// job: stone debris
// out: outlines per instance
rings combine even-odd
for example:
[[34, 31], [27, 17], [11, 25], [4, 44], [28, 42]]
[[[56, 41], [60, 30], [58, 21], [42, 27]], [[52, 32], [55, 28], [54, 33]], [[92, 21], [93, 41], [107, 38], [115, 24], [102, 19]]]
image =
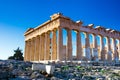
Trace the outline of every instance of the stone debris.
[[36, 63], [20, 61], [10, 60], [0, 60], [0, 80], [109, 80], [107, 79], [112, 80], [120, 80], [120, 66], [91, 66], [89, 65], [81, 66], [81, 64], [69, 62], [64, 63], [60, 62], [52, 63], [53, 62], [46, 64]]

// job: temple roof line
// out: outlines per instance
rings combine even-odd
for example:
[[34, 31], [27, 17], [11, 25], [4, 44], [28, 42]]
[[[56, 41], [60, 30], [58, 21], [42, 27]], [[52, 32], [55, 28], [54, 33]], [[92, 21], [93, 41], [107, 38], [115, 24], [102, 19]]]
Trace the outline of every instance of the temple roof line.
[[[76, 21], [71, 20], [70, 18], [65, 16], [61, 13], [55, 13], [57, 14], [53, 14], [51, 17], [50, 15], [51, 19], [40, 25], [39, 25], [35, 28], [29, 28], [25, 33], [25, 35], [28, 34], [37, 29], [39, 29], [54, 21], [58, 19], [64, 19], [69, 22], [69, 21], [75, 25], [79, 26], [80, 27], [91, 28], [89, 29], [99, 30], [110, 33], [115, 33], [116, 35], [116, 33], [120, 35], [120, 32], [109, 28], [106, 28], [102, 26], [98, 26], [94, 27], [94, 24], [88, 24], [87, 26], [83, 26], [83, 22], [79, 20], [75, 22]], [[60, 24], [63, 22], [59, 22]]]

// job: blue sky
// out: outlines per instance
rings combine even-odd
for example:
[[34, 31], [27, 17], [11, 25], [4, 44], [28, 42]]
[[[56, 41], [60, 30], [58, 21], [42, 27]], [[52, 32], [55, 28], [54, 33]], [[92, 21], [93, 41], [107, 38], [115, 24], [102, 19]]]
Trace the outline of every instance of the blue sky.
[[0, 0], [0, 59], [7, 59], [9, 55], [10, 56], [14, 54], [13, 50], [14, 50], [18, 47], [20, 47], [24, 52], [24, 32], [30, 27], [35, 27], [42, 23], [46, 21], [51, 18], [49, 16], [55, 13], [60, 12], [67, 16], [71, 18], [75, 21], [78, 20], [82, 20], [84, 23], [84, 25], [91, 24], [89, 23], [94, 23], [95, 26], [99, 25], [103, 26], [107, 28], [111, 28], [120, 31], [120, 0]]

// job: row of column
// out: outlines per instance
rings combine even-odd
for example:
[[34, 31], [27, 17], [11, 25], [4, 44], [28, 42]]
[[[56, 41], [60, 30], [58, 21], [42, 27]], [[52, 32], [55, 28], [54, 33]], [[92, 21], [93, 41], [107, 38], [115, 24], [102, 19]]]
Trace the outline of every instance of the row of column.
[[[63, 57], [65, 57], [65, 60], [72, 60], [73, 56], [72, 55], [72, 38], [71, 31], [73, 30], [67, 29], [67, 39], [66, 52], [65, 51], [66, 56], [63, 56], [63, 35], [62, 28], [60, 27], [56, 30], [55, 28], [52, 32], [52, 38], [50, 38], [50, 32], [44, 33], [43, 34], [33, 38], [25, 42], [25, 61], [34, 61], [51, 60], [63, 60]], [[119, 46], [119, 51], [116, 48], [116, 42], [114, 38], [113, 41], [114, 45], [114, 49], [112, 52], [112, 47], [110, 43], [110, 38], [106, 39], [109, 41], [107, 41], [108, 47], [107, 45], [107, 49], [106, 51], [105, 46], [103, 40], [103, 36], [101, 36], [100, 44], [102, 47], [100, 51], [101, 52], [98, 52], [97, 37], [96, 39], [97, 35], [96, 34], [92, 34], [94, 35], [94, 41], [93, 39], [94, 46], [94, 50], [96, 50], [97, 56], [95, 57], [103, 61], [106, 60], [111, 61], [117, 58], [119, 58], [119, 54], [117, 53], [120, 51], [120, 47]], [[77, 60], [82, 60], [83, 58], [83, 50], [82, 46], [81, 41], [80, 31], [77, 31], [76, 46], [76, 54], [77, 54], [76, 56]], [[85, 50], [86, 48], [85, 52], [87, 60], [91, 60], [91, 56], [92, 54], [90, 50], [91, 49], [90, 46], [90, 42], [89, 33], [86, 32], [85, 41], [86, 42], [85, 45]], [[58, 30], [58, 35], [56, 35], [56, 31]], [[119, 43], [120, 45], [120, 42]]]
[[[98, 50], [97, 37], [97, 35], [95, 34], [93, 34], [94, 38], [93, 42], [94, 46], [93, 44], [94, 48], [93, 49], [93, 53], [98, 53], [93, 56], [97, 58], [97, 60], [105, 61], [106, 60], [108, 61], [117, 60], [115, 59], [119, 60], [119, 55], [120, 47], [119, 45], [119, 49], [117, 49], [116, 41], [117, 40], [113, 39], [113, 49], [115, 50], [112, 50], [112, 46], [110, 42], [110, 37], [107, 37], [107, 41], [108, 39], [107, 43], [107, 47], [105, 47], [103, 38], [105, 37], [101, 36], [100, 45], [101, 45], [101, 49], [100, 53]], [[71, 34], [71, 30], [67, 29], [67, 43], [66, 47], [67, 45], [66, 50], [66, 54], [67, 54], [66, 56], [66, 60], [72, 60], [72, 41]], [[76, 43], [77, 41], [76, 46], [76, 54], [77, 54], [76, 56], [77, 60], [82, 60], [83, 58], [83, 50], [82, 46], [81, 41], [80, 31], [77, 31], [77, 34]], [[92, 54], [91, 50], [90, 43], [89, 33], [86, 32], [85, 41], [86, 42], [85, 45], [85, 52], [86, 56], [84, 56], [88, 59], [86, 60], [91, 60], [92, 58]], [[119, 44], [120, 45], [120, 41]]]
[[36, 61], [51, 60], [56, 60], [57, 58], [57, 41], [56, 30], [53, 30], [52, 33], [53, 35], [51, 39], [50, 36], [50, 32], [44, 33], [33, 38], [29, 40], [25, 41], [25, 56], [24, 57], [25, 61]]
[[[101, 60], [105, 61], [104, 60], [112, 61], [112, 60], [119, 60], [119, 51], [120, 51], [120, 46], [119, 47], [116, 45], [116, 39], [113, 38], [113, 41], [112, 41], [112, 46], [110, 42], [110, 37], [107, 37], [107, 47], [106, 48], [103, 41], [103, 37], [101, 37], [101, 42], [102, 44], [101, 45], [102, 45], [102, 50], [101, 50]], [[120, 44], [120, 41], [119, 41], [119, 44]], [[106, 49], [107, 48], [107, 49]]]

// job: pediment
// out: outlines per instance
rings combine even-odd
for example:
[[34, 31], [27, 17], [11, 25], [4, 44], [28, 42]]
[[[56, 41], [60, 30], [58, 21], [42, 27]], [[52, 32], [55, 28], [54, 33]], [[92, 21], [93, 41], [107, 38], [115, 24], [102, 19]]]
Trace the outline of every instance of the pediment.
[[28, 32], [32, 30], [34, 30], [34, 28], [28, 28], [26, 32]]

